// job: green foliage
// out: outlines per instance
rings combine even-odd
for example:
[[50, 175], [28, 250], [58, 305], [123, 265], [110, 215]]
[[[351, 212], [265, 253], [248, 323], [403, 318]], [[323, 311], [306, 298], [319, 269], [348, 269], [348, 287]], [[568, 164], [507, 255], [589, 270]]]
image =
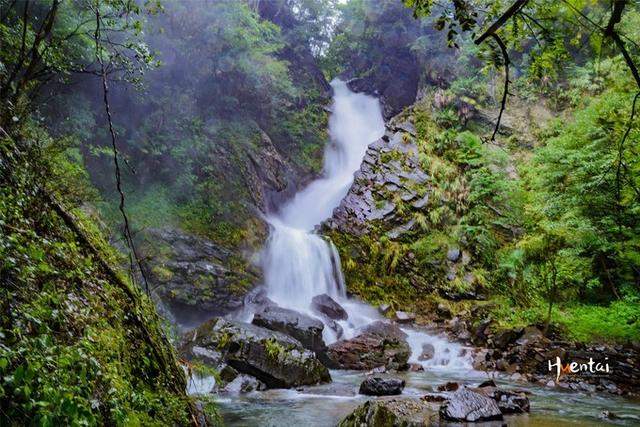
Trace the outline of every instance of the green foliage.
[[[567, 258], [566, 262], [575, 266], [567, 272], [573, 286], [566, 286], [583, 295], [599, 298], [615, 296], [609, 293], [637, 293], [638, 261], [634, 254], [638, 252], [639, 232], [636, 216], [639, 209], [637, 193], [639, 167], [637, 157], [629, 151], [623, 153], [622, 164], [618, 160], [619, 144], [626, 129], [630, 95], [609, 91], [592, 101], [588, 107], [576, 114], [575, 122], [556, 133], [536, 154], [532, 167], [526, 176], [531, 195], [526, 209], [531, 222], [529, 236], [524, 239], [522, 244], [526, 251], [537, 257], [536, 252], [544, 254], [547, 249], [527, 249], [536, 238], [548, 242], [552, 240], [561, 242], [553, 252]], [[627, 143], [638, 140], [638, 128], [635, 124], [629, 135]], [[550, 236], [560, 236], [560, 240]]]
[[[640, 331], [638, 320], [640, 313], [640, 306], [637, 299], [630, 298], [604, 305], [568, 303], [553, 309], [551, 320], [568, 339], [589, 343], [598, 342], [613, 343], [622, 343], [636, 340]], [[541, 324], [546, 321], [547, 311], [543, 300], [536, 303], [531, 303], [514, 310], [509, 299], [496, 299], [494, 308], [490, 311], [492, 318], [497, 319], [500, 328], [524, 327], [533, 324]]]
[[[18, 146], [8, 139], [0, 141], [2, 159], [0, 173], [0, 274], [3, 279], [0, 288], [0, 335], [2, 342], [0, 349], [0, 424], [18, 420], [25, 424], [46, 425], [166, 425], [188, 423], [191, 403], [184, 393], [186, 383], [151, 301], [121, 277], [116, 279], [104, 269], [97, 256], [114, 265], [124, 260], [102, 239], [98, 230], [79, 209], [72, 210], [76, 223], [100, 254], [96, 256], [53, 208], [50, 201], [37, 188], [44, 188], [48, 191], [64, 190], [69, 183], [81, 184], [75, 179], [76, 169], [69, 166], [67, 156], [39, 156], [41, 151], [35, 147]], [[29, 140], [42, 131], [35, 127], [24, 127], [20, 137]]]

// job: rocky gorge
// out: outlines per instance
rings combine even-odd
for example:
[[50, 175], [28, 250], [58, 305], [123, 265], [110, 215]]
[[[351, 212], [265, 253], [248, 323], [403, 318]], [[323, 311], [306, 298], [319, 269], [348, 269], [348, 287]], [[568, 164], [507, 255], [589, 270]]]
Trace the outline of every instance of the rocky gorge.
[[[381, 303], [377, 309], [380, 319], [359, 328], [354, 336], [345, 337], [341, 322], [349, 322], [348, 312], [328, 294], [315, 295], [310, 306], [312, 315], [280, 306], [269, 298], [268, 289], [256, 288], [247, 294], [253, 285], [241, 288], [232, 299], [223, 294], [231, 282], [218, 282], [223, 293], [218, 293], [226, 302], [221, 313], [243, 321], [215, 318], [184, 335], [181, 354], [191, 365], [205, 364], [220, 373], [210, 391], [226, 394], [247, 393], [270, 389], [316, 387], [331, 381], [329, 369], [366, 372], [358, 389], [360, 395], [402, 395], [405, 380], [393, 377], [408, 372], [429, 372], [437, 349], [431, 344], [423, 344], [418, 355], [409, 343], [405, 328], [436, 334], [442, 333], [464, 345], [456, 356], [466, 358], [475, 370], [487, 376], [500, 376], [524, 388], [528, 382], [540, 387], [592, 394], [635, 395], [638, 391], [638, 377], [633, 368], [638, 360], [638, 348], [631, 346], [587, 346], [553, 339], [553, 332], [544, 334], [541, 324], [506, 330], [491, 319], [491, 303], [485, 301], [481, 284], [474, 276], [475, 256], [471, 249], [458, 243], [444, 245], [441, 260], [435, 260], [428, 271], [439, 280], [459, 287], [434, 286], [410, 251], [401, 255], [394, 278], [402, 274], [406, 286], [395, 301]], [[367, 256], [361, 239], [382, 235], [390, 242], [409, 242], [420, 230], [420, 215], [428, 215], [439, 185], [432, 170], [423, 168], [419, 143], [420, 111], [426, 101], [422, 99], [414, 109], [390, 119], [382, 137], [368, 145], [364, 158], [345, 197], [320, 229], [335, 240], [343, 262]], [[369, 401], [341, 421], [339, 425], [404, 425], [407, 421], [427, 426], [434, 423], [495, 421], [530, 410], [527, 388], [501, 390], [491, 381], [478, 385], [451, 383], [433, 386], [433, 393], [391, 400]], [[608, 359], [617, 368], [605, 378], [589, 375], [565, 375], [558, 381], [548, 366], [558, 356], [564, 363]], [[356, 260], [356, 269], [345, 268], [352, 296], [375, 301], [375, 288], [384, 284], [361, 283], [368, 264]], [[417, 292], [430, 292], [441, 288], [443, 301], [426, 308], [408, 302]], [[200, 271], [237, 281], [223, 270], [208, 268], [198, 270], [196, 265], [185, 269], [191, 275]], [[338, 341], [326, 344], [323, 337], [324, 328], [333, 330]], [[259, 283], [259, 273], [246, 276], [246, 283]], [[248, 310], [252, 315], [248, 323], [242, 317]], [[176, 268], [172, 263], [165, 268]]]

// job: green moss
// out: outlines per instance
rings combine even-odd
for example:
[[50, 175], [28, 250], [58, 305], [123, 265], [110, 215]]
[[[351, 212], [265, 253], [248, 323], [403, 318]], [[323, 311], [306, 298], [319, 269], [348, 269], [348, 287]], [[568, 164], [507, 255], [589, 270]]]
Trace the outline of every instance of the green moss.
[[156, 265], [151, 270], [153, 274], [156, 278], [162, 282], [170, 281], [173, 277], [174, 275], [172, 271], [164, 266]]
[[[183, 425], [189, 422], [192, 401], [185, 395], [186, 382], [152, 302], [120, 274], [115, 277], [104, 267], [99, 257], [115, 266], [121, 258], [105, 241], [93, 221], [87, 219], [79, 209], [74, 209], [75, 223], [100, 255], [93, 253], [40, 193], [32, 191], [36, 178], [47, 172], [47, 165], [38, 160], [10, 169], [11, 184], [0, 186], [0, 274], [3, 278], [0, 295], [0, 425], [9, 420], [20, 420], [24, 424], [45, 425]], [[30, 168], [37, 167], [37, 174]]]

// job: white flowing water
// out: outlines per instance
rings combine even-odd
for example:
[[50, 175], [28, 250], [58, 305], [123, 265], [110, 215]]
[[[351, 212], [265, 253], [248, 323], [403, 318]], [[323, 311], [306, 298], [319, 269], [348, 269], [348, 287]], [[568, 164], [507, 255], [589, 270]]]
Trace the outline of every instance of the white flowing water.
[[[344, 330], [343, 338], [348, 339], [358, 334], [359, 328], [382, 318], [375, 309], [363, 303], [347, 299], [339, 256], [333, 244], [314, 232], [315, 227], [330, 217], [353, 183], [354, 173], [359, 169], [369, 144], [380, 138], [386, 130], [378, 99], [350, 91], [345, 83], [335, 80], [332, 84], [334, 91], [332, 111], [329, 122], [330, 143], [325, 152], [323, 175], [297, 194], [275, 214], [266, 218], [271, 226], [270, 236], [263, 253], [263, 266], [268, 297], [281, 306], [315, 316], [311, 309], [311, 301], [314, 296], [326, 293], [340, 303], [348, 313], [348, 320], [339, 322]], [[412, 349], [411, 362], [417, 362], [424, 344], [431, 344], [435, 350], [434, 358], [419, 363], [432, 368], [470, 369], [470, 357], [462, 354], [463, 348], [440, 337], [408, 329], [408, 341]], [[330, 327], [325, 327], [324, 337], [328, 344], [338, 338]]]

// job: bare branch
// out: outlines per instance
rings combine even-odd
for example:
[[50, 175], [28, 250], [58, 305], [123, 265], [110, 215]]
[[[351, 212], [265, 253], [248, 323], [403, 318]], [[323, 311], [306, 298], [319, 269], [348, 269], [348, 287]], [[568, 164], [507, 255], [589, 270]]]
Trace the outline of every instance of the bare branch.
[[109, 92], [106, 69], [102, 55], [102, 48], [100, 44], [101, 36], [101, 18], [99, 4], [96, 4], [95, 13], [96, 18], [95, 43], [96, 57], [100, 67], [100, 72], [103, 90], [103, 100], [105, 107], [111, 141], [117, 190], [119, 194], [119, 210], [123, 218], [123, 234], [130, 250], [130, 259], [131, 263], [132, 279], [135, 280], [133, 273], [133, 264], [134, 258], [143, 280], [146, 292], [150, 294], [147, 278], [141, 261], [137, 253], [130, 229], [129, 220], [125, 210], [125, 196], [122, 188], [120, 167], [119, 162], [119, 152], [117, 147], [116, 136], [113, 124], [109, 100]]
[[500, 109], [494, 131], [492, 135], [491, 140], [493, 142], [499, 129], [500, 124], [502, 116], [506, 108], [506, 103], [508, 94], [509, 86], [509, 68], [510, 62], [506, 46], [500, 37], [496, 33], [492, 33], [490, 36], [494, 39], [500, 48], [503, 57], [504, 63], [504, 70], [505, 74], [504, 79], [504, 86]]

